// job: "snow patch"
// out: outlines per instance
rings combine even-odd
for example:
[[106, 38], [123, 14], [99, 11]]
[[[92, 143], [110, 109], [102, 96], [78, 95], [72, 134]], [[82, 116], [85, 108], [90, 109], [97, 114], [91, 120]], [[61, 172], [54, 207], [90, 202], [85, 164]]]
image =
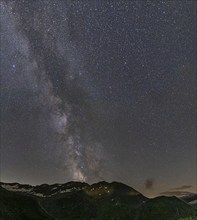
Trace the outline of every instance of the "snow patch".
[[13, 185], [3, 184], [1, 186], [5, 189], [9, 191], [20, 192], [31, 192], [32, 188], [29, 188], [29, 189], [21, 187], [19, 189], [19, 185], [17, 184]]
[[192, 205], [197, 204], [197, 200], [192, 200], [194, 201], [192, 201], [188, 203]]
[[56, 187], [55, 187], [50, 190], [54, 190], [58, 188]]
[[32, 195], [40, 197], [47, 197], [43, 195], [44, 194], [38, 193], [32, 193]]

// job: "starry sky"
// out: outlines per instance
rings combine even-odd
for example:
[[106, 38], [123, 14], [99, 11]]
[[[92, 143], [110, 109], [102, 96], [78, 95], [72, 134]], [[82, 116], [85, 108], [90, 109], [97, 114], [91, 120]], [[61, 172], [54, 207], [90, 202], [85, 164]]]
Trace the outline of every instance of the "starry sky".
[[100, 181], [119, 181], [129, 185], [150, 197], [162, 194], [177, 194], [185, 192], [196, 192], [196, 89], [196, 2], [192, 0], [173, 1], [111, 1], [95, 0], [91, 1], [83, 0], [79, 1], [47, 0], [1, 0], [1, 158], [1, 181], [34, 184], [64, 182], [72, 180], [92, 183]]

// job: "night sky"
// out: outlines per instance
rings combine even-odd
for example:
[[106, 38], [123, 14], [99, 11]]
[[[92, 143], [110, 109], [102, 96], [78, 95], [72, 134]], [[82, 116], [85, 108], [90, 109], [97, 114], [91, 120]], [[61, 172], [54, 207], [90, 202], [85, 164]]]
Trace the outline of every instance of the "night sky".
[[119, 181], [129, 185], [148, 196], [171, 193], [196, 192], [196, 64], [196, 2], [192, 0], [173, 1], [109, 1], [99, 0], [95, 1], [31, 0], [1, 0], [1, 158], [1, 181], [35, 184], [75, 181], [84, 181], [90, 183], [101, 181]]

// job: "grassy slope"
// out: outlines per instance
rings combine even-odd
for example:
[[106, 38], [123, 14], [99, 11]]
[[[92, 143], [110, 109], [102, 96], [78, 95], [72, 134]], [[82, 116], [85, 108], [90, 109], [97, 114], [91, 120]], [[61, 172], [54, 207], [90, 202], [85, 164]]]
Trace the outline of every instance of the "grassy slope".
[[53, 220], [53, 218], [49, 217], [40, 207], [37, 201], [34, 199], [28, 196], [24, 195], [20, 195], [16, 193], [12, 192], [8, 192], [8, 191], [1, 188], [0, 189], [0, 219], [3, 220]]
[[[35, 198], [17, 193], [7, 191], [0, 187], [0, 220], [50, 220], [54, 219], [59, 220], [159, 220], [157, 219], [164, 220], [197, 220], [194, 216], [196, 216], [195, 209], [175, 197], [168, 198], [166, 197], [160, 197], [153, 199], [148, 199], [131, 188], [117, 183], [110, 185], [104, 182], [92, 186], [88, 189], [67, 193], [60, 194], [56, 196], [45, 198]], [[94, 187], [94, 191], [90, 190]], [[49, 216], [55, 217], [53, 219]], [[46, 189], [51, 190], [45, 187]]]
[[169, 220], [178, 220], [181, 218], [186, 218], [191, 217], [193, 220], [196, 215], [196, 211], [194, 208], [178, 199], [175, 197], [170, 197], [170, 198], [161, 196], [163, 197], [158, 197], [154, 199], [149, 200], [143, 208], [142, 206], [142, 211], [140, 216], [140, 220], [158, 220], [156, 219], [164, 220], [168, 219]]

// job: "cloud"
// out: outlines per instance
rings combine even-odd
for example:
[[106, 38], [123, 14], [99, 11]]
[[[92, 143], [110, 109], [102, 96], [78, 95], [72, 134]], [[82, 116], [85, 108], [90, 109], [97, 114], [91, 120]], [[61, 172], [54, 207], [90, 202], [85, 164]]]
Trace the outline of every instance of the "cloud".
[[160, 195], [169, 196], [171, 196], [182, 197], [187, 195], [191, 193], [190, 192], [184, 191], [180, 191], [176, 190], [178, 191], [168, 191], [160, 193]]
[[170, 189], [172, 190], [183, 190], [188, 189], [192, 187], [191, 185], [185, 185], [175, 188]]
[[190, 185], [184, 185], [174, 188], [168, 189], [171, 191], [168, 191], [160, 193], [160, 195], [169, 196], [173, 196], [182, 197], [187, 195], [191, 192], [183, 191], [181, 190], [184, 190], [189, 189], [193, 187]]
[[145, 189], [150, 190], [154, 187], [155, 180], [152, 178], [147, 178], [144, 183]]

